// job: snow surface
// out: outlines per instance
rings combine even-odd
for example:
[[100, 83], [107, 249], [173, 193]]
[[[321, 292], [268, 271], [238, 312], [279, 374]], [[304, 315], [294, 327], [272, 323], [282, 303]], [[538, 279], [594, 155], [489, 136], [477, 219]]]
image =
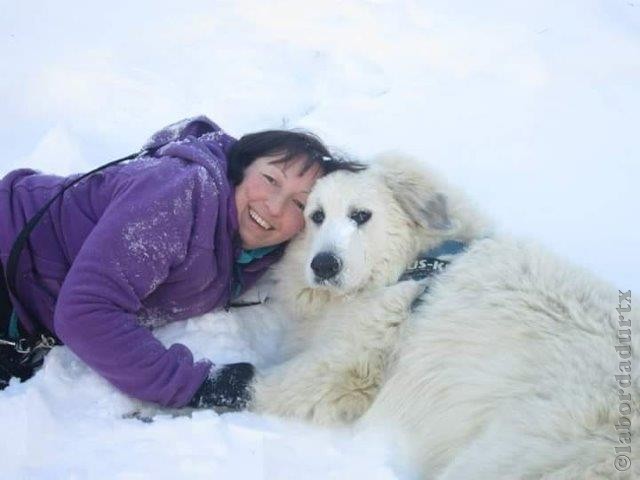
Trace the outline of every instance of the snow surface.
[[[587, 267], [624, 290], [640, 287], [639, 222], [635, 189], [639, 179], [640, 71], [640, 4], [636, 0], [398, 1], [379, 0], [271, 1], [117, 1], [102, 3], [61, 0], [22, 1], [0, 0], [0, 59], [0, 141], [4, 149], [0, 164], [0, 175], [23, 165], [61, 174], [81, 171], [137, 150], [154, 131], [184, 117], [206, 114], [234, 135], [267, 128], [304, 127], [314, 131], [334, 146], [364, 158], [384, 150], [401, 150], [429, 163], [469, 194], [503, 231], [538, 239], [557, 253]], [[157, 478], [410, 478], [403, 466], [394, 464], [392, 446], [345, 431], [327, 431], [245, 413], [220, 415], [201, 411], [191, 417], [157, 414], [153, 423], [121, 418], [139, 406], [109, 387], [62, 348], [49, 355], [44, 370], [26, 384], [14, 384], [0, 394], [0, 430], [4, 439], [0, 452], [1, 477], [14, 479]], [[269, 364], [277, 335], [268, 318], [257, 326], [239, 317], [216, 313], [196, 321], [167, 326], [159, 333], [166, 342], [184, 341], [199, 355], [220, 362], [246, 360]]]
[[[120, 393], [88, 368], [66, 348], [56, 348], [48, 355], [44, 368], [34, 378], [23, 384], [15, 382], [0, 394], [0, 424], [4, 440], [0, 455], [3, 479], [202, 479], [209, 478], [260, 479], [355, 479], [393, 480], [402, 466], [394, 466], [391, 450], [382, 439], [342, 430], [320, 429], [243, 412], [220, 415], [210, 410], [185, 412], [161, 411], [134, 401]], [[166, 326], [157, 334], [167, 346], [177, 341], [186, 343], [198, 358], [207, 357], [221, 363], [248, 359], [261, 367], [277, 343], [278, 323], [263, 309], [260, 322], [251, 315], [210, 314], [201, 318]]]

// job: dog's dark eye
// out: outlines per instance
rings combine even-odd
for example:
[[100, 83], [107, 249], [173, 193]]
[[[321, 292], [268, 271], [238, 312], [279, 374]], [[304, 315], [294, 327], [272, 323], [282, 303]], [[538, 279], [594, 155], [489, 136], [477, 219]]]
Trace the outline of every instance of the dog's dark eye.
[[320, 209], [313, 212], [310, 217], [313, 222], [318, 225], [322, 223], [324, 220], [325, 216], [324, 211]]
[[364, 210], [356, 210], [350, 214], [350, 218], [355, 221], [358, 226], [359, 226], [365, 223], [370, 219], [372, 214], [370, 211]]

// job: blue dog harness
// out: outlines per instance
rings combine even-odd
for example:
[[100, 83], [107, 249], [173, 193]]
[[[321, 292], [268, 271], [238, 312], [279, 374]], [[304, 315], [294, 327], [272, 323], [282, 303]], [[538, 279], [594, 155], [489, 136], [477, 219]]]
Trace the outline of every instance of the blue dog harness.
[[450, 260], [444, 260], [438, 257], [445, 256], [452, 256], [462, 253], [466, 248], [468, 244], [453, 240], [447, 240], [438, 246], [419, 255], [412, 265], [405, 271], [399, 279], [399, 281], [410, 280], [421, 280], [443, 271], [450, 262]]
[[[459, 241], [451, 240], [447, 240], [438, 246], [419, 255], [412, 265], [400, 276], [399, 281], [412, 280], [423, 280], [443, 271], [450, 264], [451, 260], [446, 260], [439, 258], [445, 256], [449, 257], [460, 254], [466, 249], [468, 245]], [[410, 306], [410, 311], [413, 311], [424, 302], [423, 297], [429, 290], [429, 285], [427, 284], [424, 289], [413, 301]]]

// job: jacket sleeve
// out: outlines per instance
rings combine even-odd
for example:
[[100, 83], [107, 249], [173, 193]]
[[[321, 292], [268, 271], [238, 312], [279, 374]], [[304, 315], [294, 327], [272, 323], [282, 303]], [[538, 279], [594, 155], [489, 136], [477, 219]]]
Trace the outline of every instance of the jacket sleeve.
[[138, 324], [136, 314], [142, 306], [142, 300], [164, 282], [172, 267], [185, 260], [194, 218], [194, 200], [198, 195], [197, 175], [186, 175], [187, 168], [176, 159], [167, 158], [160, 160], [174, 166], [161, 169], [150, 167], [148, 171], [133, 175], [119, 187], [111, 202], [78, 253], [61, 288], [54, 315], [54, 327], [57, 335], [75, 354], [116, 387], [133, 397], [171, 407], [181, 407], [189, 402], [206, 377], [211, 367], [208, 361], [194, 363], [192, 354], [186, 346], [177, 343], [166, 349], [148, 329]]

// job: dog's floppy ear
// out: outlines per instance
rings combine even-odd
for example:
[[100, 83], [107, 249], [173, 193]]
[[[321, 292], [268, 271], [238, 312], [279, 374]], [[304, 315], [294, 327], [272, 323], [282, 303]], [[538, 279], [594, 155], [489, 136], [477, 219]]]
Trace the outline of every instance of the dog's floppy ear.
[[435, 230], [446, 230], [452, 227], [448, 208], [447, 197], [439, 191], [438, 182], [414, 159], [395, 154], [386, 154], [377, 158], [374, 164], [382, 176], [384, 182], [391, 191], [395, 199], [415, 223]]

